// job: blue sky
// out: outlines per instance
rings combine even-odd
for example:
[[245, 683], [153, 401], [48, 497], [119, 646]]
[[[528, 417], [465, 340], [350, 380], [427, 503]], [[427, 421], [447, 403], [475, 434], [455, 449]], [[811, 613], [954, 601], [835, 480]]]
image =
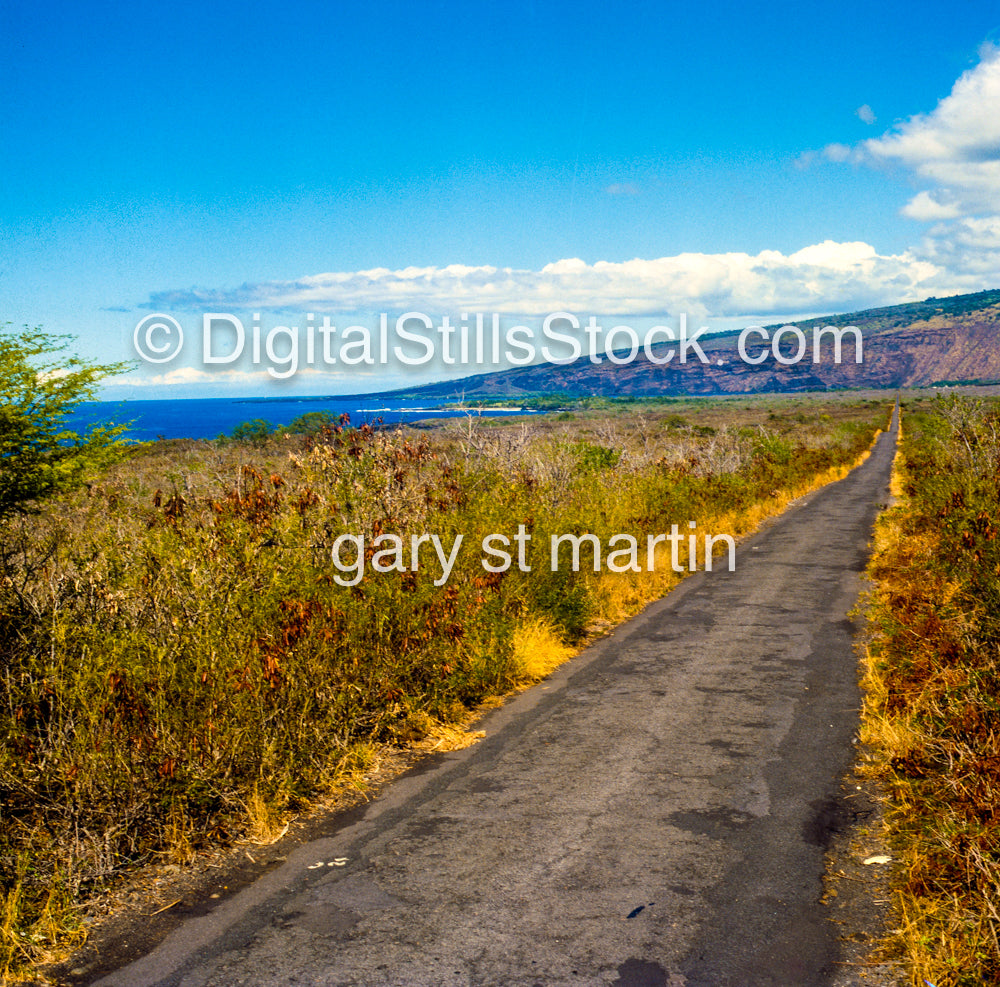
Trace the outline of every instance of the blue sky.
[[379, 313], [419, 310], [435, 318], [473, 310], [529, 322], [557, 309], [642, 324], [675, 322], [682, 312], [712, 329], [1000, 286], [1000, 11], [995, 3], [679, 4], [530, 3], [326, 4], [291, 1], [270, 8], [237, 4], [0, 4], [0, 319], [78, 335], [80, 352], [100, 360], [133, 359], [132, 328], [151, 312], [170, 314], [184, 328], [187, 348], [171, 365], [143, 365], [127, 380], [133, 397], [218, 393], [279, 394], [291, 388], [337, 394], [417, 380], [392, 367], [324, 367], [280, 383], [247, 362], [205, 368], [194, 345], [204, 311], [261, 315], [261, 325], [302, 324], [306, 312], [375, 327]]

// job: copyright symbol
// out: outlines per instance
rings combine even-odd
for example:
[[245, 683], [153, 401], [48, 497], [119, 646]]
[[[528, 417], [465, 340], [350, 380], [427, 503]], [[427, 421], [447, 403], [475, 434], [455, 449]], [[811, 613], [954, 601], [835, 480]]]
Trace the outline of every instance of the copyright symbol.
[[142, 319], [135, 327], [133, 341], [135, 350], [145, 362], [158, 364], [170, 362], [178, 355], [183, 345], [184, 333], [179, 323], [169, 315], [156, 313]]

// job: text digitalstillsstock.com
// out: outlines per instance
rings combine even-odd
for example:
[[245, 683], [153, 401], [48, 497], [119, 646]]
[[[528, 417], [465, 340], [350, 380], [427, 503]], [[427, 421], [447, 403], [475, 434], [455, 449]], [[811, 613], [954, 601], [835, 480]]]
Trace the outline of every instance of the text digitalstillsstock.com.
[[[232, 313], [204, 313], [201, 322], [201, 348], [197, 356], [204, 367], [231, 365], [242, 359], [264, 367], [274, 379], [287, 379], [302, 369], [391, 365], [417, 367], [436, 362], [446, 366], [528, 366], [540, 359], [553, 364], [568, 364], [585, 357], [592, 363], [631, 364], [640, 355], [655, 365], [696, 363], [723, 365], [727, 361], [716, 354], [713, 362], [698, 341], [708, 326], [689, 332], [686, 314], [678, 317], [678, 329], [658, 324], [640, 332], [628, 325], [602, 326], [592, 314], [584, 324], [575, 314], [560, 311], [548, 314], [537, 329], [524, 325], [502, 325], [500, 314], [464, 313], [454, 323], [448, 315], [435, 319], [422, 312], [406, 312], [393, 320], [383, 312], [377, 328], [363, 325], [335, 326], [327, 314], [320, 320], [311, 312], [294, 325], [261, 326], [259, 313], [253, 315], [249, 328]], [[845, 349], [856, 364], [863, 361], [863, 335], [857, 327], [812, 327], [811, 339], [798, 326], [786, 325], [772, 331], [756, 325], [741, 330], [736, 349], [741, 362], [758, 366], [770, 357], [785, 367], [807, 360], [815, 364], [823, 362], [823, 344], [832, 344], [832, 363], [841, 364]], [[185, 331], [174, 317], [157, 312], [140, 320], [133, 332], [133, 347], [140, 358], [149, 364], [166, 364], [179, 356], [184, 348]]]
[[[688, 521], [688, 531], [673, 523], [669, 533], [646, 534], [644, 540], [625, 533], [610, 535], [605, 545], [595, 534], [552, 534], [549, 539], [548, 565], [552, 572], [567, 567], [580, 572], [586, 550], [595, 573], [605, 569], [614, 573], [652, 571], [656, 568], [658, 547], [664, 555], [668, 544], [671, 570], [676, 573], [697, 571], [700, 557], [706, 571], [713, 571], [713, 550], [718, 543], [726, 548], [728, 572], [735, 571], [735, 539], [729, 534], [703, 535], [700, 542], [695, 532], [696, 522]], [[368, 566], [377, 573], [416, 571], [435, 562], [440, 575], [432, 582], [441, 587], [450, 577], [465, 540], [461, 533], [452, 536], [450, 547], [438, 534], [414, 534], [407, 537], [385, 532], [371, 539]], [[514, 564], [521, 573], [532, 571], [527, 556], [532, 537], [522, 523], [514, 536], [498, 533], [486, 535], [481, 542], [481, 566], [490, 573], [506, 573]], [[331, 554], [334, 566], [342, 575], [333, 575], [335, 582], [346, 587], [357, 585], [365, 575], [367, 554], [364, 536], [344, 533], [334, 541]]]

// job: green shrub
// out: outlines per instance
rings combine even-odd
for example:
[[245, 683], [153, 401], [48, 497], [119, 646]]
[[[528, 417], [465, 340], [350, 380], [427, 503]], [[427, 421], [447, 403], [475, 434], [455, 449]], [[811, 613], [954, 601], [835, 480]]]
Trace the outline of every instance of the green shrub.
[[261, 445], [271, 436], [275, 433], [275, 428], [271, 423], [259, 418], [238, 424], [230, 434], [230, 438], [235, 441], [248, 442], [257, 445]]
[[97, 427], [82, 435], [66, 425], [66, 417], [84, 401], [92, 400], [102, 378], [127, 370], [127, 364], [95, 365], [65, 354], [71, 337], [57, 336], [26, 328], [19, 332], [0, 331], [0, 521], [28, 509], [36, 500], [74, 487], [86, 476], [123, 455], [127, 448], [120, 438], [125, 425]]

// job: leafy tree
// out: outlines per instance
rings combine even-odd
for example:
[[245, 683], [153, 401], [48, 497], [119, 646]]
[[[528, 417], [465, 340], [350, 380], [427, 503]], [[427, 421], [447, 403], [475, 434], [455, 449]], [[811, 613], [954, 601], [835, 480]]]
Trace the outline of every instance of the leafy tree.
[[261, 444], [274, 433], [274, 429], [270, 422], [257, 418], [237, 425], [233, 430], [230, 438], [236, 441], [245, 441], [255, 444]]
[[292, 434], [315, 434], [327, 429], [332, 429], [336, 424], [330, 413], [326, 411], [310, 411], [294, 419], [287, 427], [286, 431]]
[[128, 370], [129, 363], [94, 365], [66, 352], [72, 337], [46, 333], [37, 328], [11, 332], [8, 324], [0, 327], [0, 522], [18, 513], [26, 513], [38, 499], [71, 488], [93, 469], [99, 468], [121, 455], [127, 445], [120, 437], [126, 426], [97, 427], [82, 435], [66, 425], [66, 417], [82, 402], [93, 399], [101, 379]]

